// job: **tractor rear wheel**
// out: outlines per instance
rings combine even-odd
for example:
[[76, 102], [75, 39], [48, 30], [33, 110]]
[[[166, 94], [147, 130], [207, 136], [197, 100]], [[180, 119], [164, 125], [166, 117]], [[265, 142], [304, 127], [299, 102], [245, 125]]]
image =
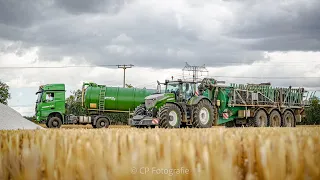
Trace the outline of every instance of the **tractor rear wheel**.
[[213, 126], [214, 116], [213, 111], [214, 113], [214, 109], [210, 102], [207, 100], [201, 100], [196, 106], [193, 113], [193, 123], [192, 121], [193, 127], [200, 128], [210, 128]]
[[169, 103], [168, 103], [163, 106], [163, 108], [162, 106], [158, 112], [159, 122], [159, 127], [164, 128], [180, 128], [181, 122], [182, 117], [180, 109], [177, 105]]
[[259, 109], [254, 118], [254, 126], [257, 127], [267, 127], [268, 125], [268, 119], [267, 114], [263, 109]]
[[287, 109], [283, 115], [283, 119], [282, 124], [283, 127], [295, 127], [296, 125], [296, 123], [294, 115], [291, 111], [288, 110]]
[[272, 127], [280, 127], [281, 125], [281, 120], [282, 122], [281, 118], [281, 114], [276, 110], [273, 110], [270, 115], [269, 118], [269, 126]]

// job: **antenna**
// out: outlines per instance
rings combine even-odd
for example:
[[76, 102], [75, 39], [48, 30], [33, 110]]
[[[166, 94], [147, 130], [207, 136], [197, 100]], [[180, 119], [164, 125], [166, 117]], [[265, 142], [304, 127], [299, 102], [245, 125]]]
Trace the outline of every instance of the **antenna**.
[[[196, 82], [198, 79], [198, 72], [200, 72], [202, 76], [202, 72], [207, 72], [208, 74], [208, 71], [205, 66], [206, 65], [198, 66], [190, 66], [186, 61], [186, 64], [184, 68], [183, 67], [183, 72], [186, 71], [190, 71], [188, 72], [192, 71], [193, 73], [193, 82]], [[184, 77], [184, 72], [183, 75]]]
[[131, 68], [135, 65], [129, 64], [131, 65], [118, 65], [117, 64], [118, 68], [122, 68], [124, 71], [124, 75], [123, 79], [124, 77], [123, 82], [123, 87], [124, 89], [126, 84], [125, 83], [125, 71], [127, 68]]

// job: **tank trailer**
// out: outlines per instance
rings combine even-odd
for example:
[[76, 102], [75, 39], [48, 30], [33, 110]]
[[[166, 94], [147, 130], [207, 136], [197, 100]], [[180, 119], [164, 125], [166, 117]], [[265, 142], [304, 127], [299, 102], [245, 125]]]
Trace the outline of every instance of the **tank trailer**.
[[[241, 126], [250, 127], [250, 126], [257, 127], [295, 127], [296, 122], [300, 122], [305, 115], [305, 109], [310, 103], [309, 99], [305, 95], [306, 91], [302, 88], [288, 88], [272, 87], [270, 83], [254, 84], [231, 84], [228, 86], [214, 79], [209, 78], [205, 78], [201, 81], [197, 82], [182, 81], [182, 80], [173, 81], [165, 80], [165, 92], [147, 96], [144, 102], [139, 105], [135, 110], [132, 117], [128, 120], [130, 125], [136, 127], [153, 127], [158, 126], [161, 128], [178, 128], [182, 127], [209, 128], [213, 126], [222, 125], [229, 127]], [[162, 84], [158, 82], [158, 90], [159, 92]]]
[[145, 97], [156, 92], [156, 90], [152, 90], [132, 88], [108, 87], [104, 85], [99, 85], [95, 83], [83, 83], [82, 92], [81, 104], [87, 113], [84, 115], [80, 115], [66, 114], [66, 105], [65, 84], [49, 84], [40, 86], [38, 92], [36, 93], [37, 99], [35, 108], [36, 114], [36, 121], [45, 123], [48, 128], [58, 128], [63, 124], [91, 124], [93, 128], [109, 127], [111, 119], [105, 114], [108, 112], [112, 112], [119, 113], [128, 112], [128, 113], [140, 104], [144, 102]]

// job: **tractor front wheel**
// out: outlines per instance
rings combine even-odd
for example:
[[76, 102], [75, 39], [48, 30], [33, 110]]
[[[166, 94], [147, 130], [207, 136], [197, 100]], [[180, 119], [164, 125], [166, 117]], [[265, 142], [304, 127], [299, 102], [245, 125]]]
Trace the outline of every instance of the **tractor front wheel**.
[[[140, 115], [145, 115], [146, 114], [146, 110], [145, 105], [142, 104], [142, 105], [137, 106], [134, 111], [133, 116]], [[131, 127], [142, 128], [144, 127], [134, 126], [136, 125], [131, 125], [129, 121], [128, 123], [130, 126]]]
[[164, 128], [180, 128], [181, 122], [182, 117], [180, 109], [177, 105], [168, 103], [169, 104], [166, 104], [162, 107], [161, 107], [158, 113], [159, 121], [159, 127]]
[[144, 105], [138, 105], [140, 106], [136, 107], [133, 115], [135, 116], [136, 115], [144, 115], [145, 114], [145, 110], [146, 110]]

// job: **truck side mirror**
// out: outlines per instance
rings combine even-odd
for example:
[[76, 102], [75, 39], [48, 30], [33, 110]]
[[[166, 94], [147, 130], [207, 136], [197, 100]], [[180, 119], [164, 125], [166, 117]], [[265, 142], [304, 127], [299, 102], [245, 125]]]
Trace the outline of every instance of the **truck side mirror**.
[[157, 86], [157, 93], [161, 93], [161, 85], [159, 83]]

